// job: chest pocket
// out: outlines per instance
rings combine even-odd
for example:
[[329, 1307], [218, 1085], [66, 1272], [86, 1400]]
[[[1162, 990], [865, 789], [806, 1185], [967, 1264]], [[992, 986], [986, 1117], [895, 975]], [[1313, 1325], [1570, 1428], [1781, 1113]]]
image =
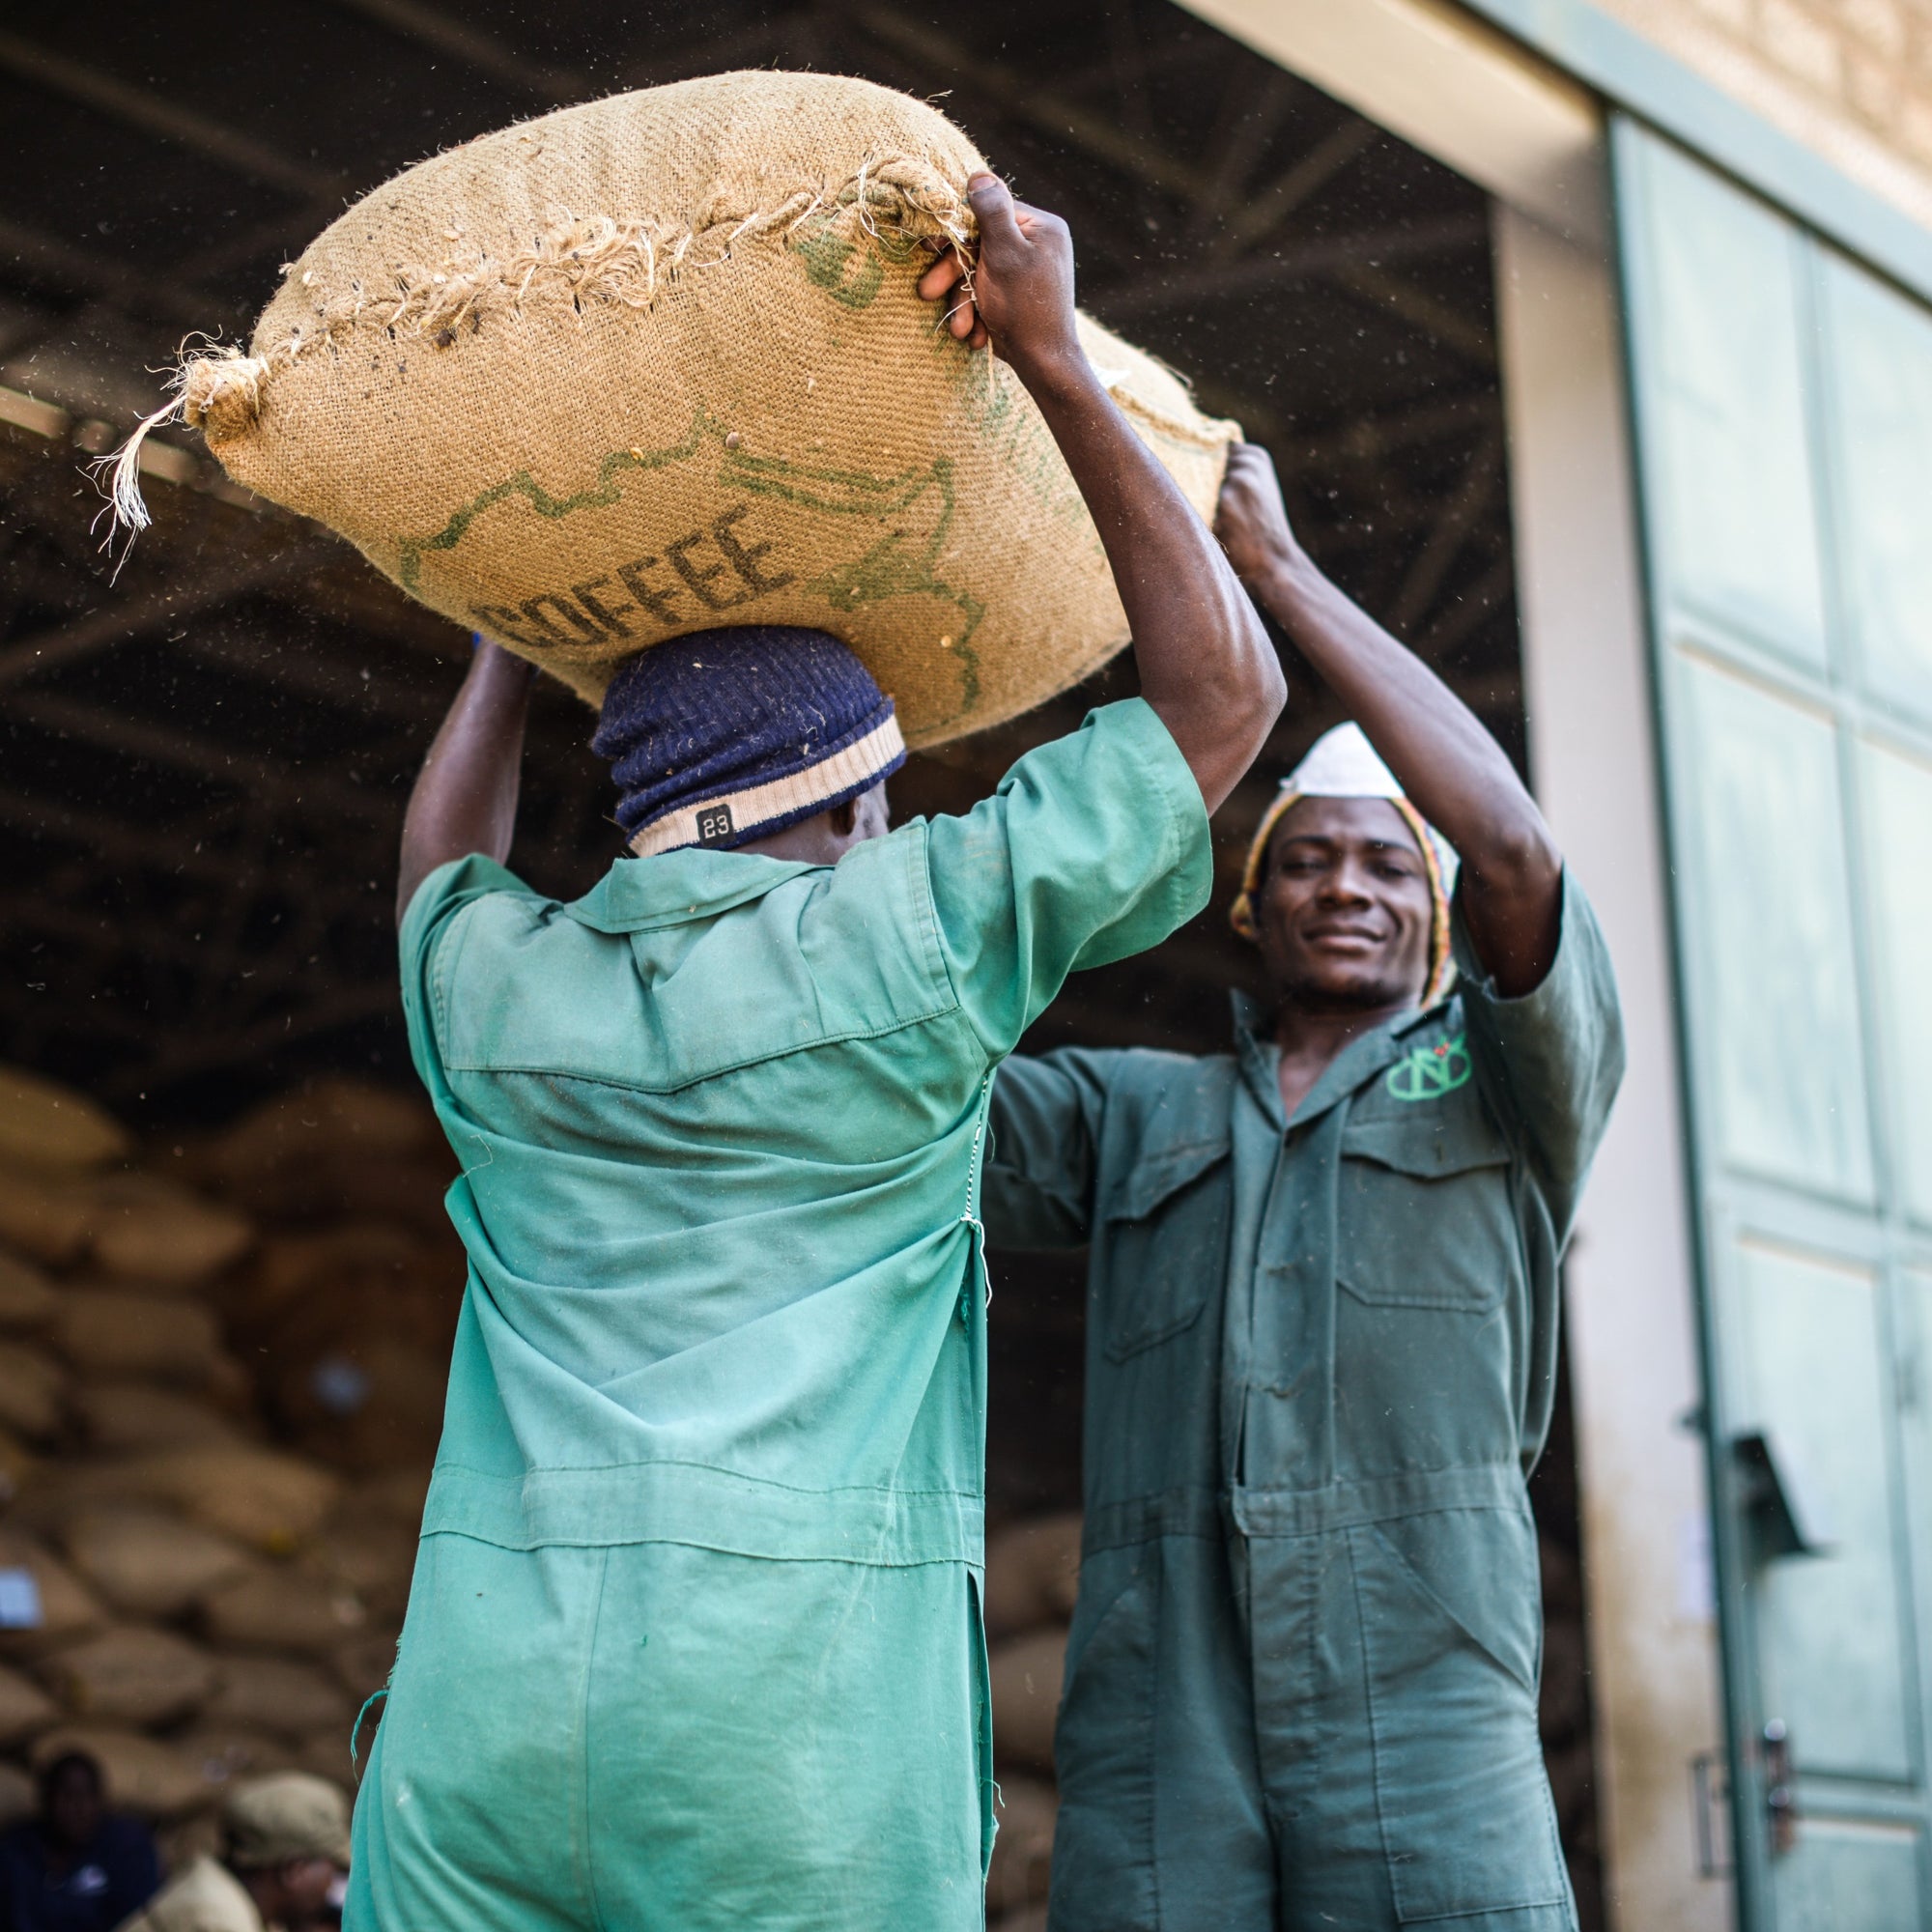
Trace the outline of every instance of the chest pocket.
[[1171, 1147], [1137, 1162], [1115, 1181], [1100, 1205], [1102, 1254], [1095, 1277], [1108, 1282], [1108, 1297], [1099, 1312], [1101, 1347], [1108, 1359], [1119, 1362], [1163, 1343], [1192, 1326], [1225, 1271], [1231, 1204], [1228, 1160], [1230, 1141], [1224, 1136]]
[[1343, 1130], [1338, 1179], [1338, 1277], [1344, 1290], [1368, 1305], [1480, 1313], [1494, 1309], [1522, 1269], [1509, 1185], [1510, 1149], [1471, 1091], [1402, 1117], [1350, 1121]]

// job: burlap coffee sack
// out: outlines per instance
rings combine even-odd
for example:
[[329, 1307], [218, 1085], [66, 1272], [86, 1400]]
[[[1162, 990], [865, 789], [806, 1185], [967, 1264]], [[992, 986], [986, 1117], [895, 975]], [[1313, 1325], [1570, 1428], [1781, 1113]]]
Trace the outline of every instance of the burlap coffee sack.
[[[1012, 717], [1087, 674], [1126, 642], [1126, 625], [1094, 527], [1036, 408], [1009, 365], [953, 342], [914, 287], [935, 242], [972, 240], [965, 182], [983, 161], [964, 135], [928, 104], [856, 79], [744, 71], [613, 97], [506, 129], [423, 162], [369, 194], [303, 252], [259, 323], [249, 353], [200, 356], [183, 369], [181, 407], [235, 479], [340, 531], [409, 593], [533, 660], [595, 702], [617, 660], [668, 636], [743, 621], [816, 626], [849, 640], [895, 700], [908, 741], [930, 744]], [[1236, 425], [1203, 417], [1172, 372], [1084, 318], [1082, 338], [1114, 396], [1201, 516], [1210, 517]]]

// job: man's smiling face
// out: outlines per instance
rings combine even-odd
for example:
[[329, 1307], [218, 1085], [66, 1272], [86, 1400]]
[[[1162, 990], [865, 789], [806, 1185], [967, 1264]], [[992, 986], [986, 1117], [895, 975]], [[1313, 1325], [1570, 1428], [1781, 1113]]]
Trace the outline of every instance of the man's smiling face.
[[1255, 910], [1259, 941], [1269, 981], [1279, 999], [1306, 1009], [1373, 1009], [1419, 1004], [1427, 977], [1433, 903], [1425, 864], [1407, 822], [1388, 800], [1369, 798], [1302, 798], [1287, 810], [1273, 832]]

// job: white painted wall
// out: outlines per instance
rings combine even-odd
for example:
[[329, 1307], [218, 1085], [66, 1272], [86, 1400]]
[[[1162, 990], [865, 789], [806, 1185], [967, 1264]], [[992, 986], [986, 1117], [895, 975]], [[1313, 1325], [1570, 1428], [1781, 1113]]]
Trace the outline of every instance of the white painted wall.
[[1602, 234], [1601, 115], [1591, 94], [1461, 9], [1438, 0], [1183, 0], [1190, 10], [1561, 233], [1588, 239]]
[[1566, 1269], [1570, 1356], [1578, 1450], [1606, 1889], [1621, 1932], [1712, 1932], [1732, 1922], [1728, 1885], [1697, 1876], [1690, 1759], [1721, 1745], [1716, 1630], [1705, 1567], [1703, 1447], [1682, 1421], [1701, 1399], [1661, 813], [1616, 318], [1608, 264], [1506, 206], [1495, 210], [1496, 274], [1532, 770], [1539, 801], [1602, 920], [1616, 966], [1630, 1046], [1630, 1069], [1589, 1186]]

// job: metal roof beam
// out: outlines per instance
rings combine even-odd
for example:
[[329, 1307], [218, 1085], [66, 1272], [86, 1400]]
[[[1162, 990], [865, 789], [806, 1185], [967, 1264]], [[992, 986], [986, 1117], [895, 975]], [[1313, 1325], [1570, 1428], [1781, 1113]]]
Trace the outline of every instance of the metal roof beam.
[[4, 214], [0, 214], [0, 260], [13, 260], [36, 279], [49, 280], [74, 292], [99, 298], [131, 315], [151, 317], [190, 327], [207, 323], [215, 301], [195, 296], [174, 283], [132, 270], [114, 260], [54, 237]]
[[1126, 128], [1119, 119], [1037, 86], [1030, 78], [994, 62], [983, 60], [943, 35], [880, 8], [859, 7], [851, 17], [881, 42], [924, 59], [944, 64], [967, 82], [992, 96], [1005, 110], [1057, 137], [1070, 137], [1090, 154], [1152, 186], [1194, 205], [1210, 199], [1215, 185], [1212, 173]]
[[400, 796], [365, 790], [320, 772], [306, 772], [288, 763], [120, 713], [105, 711], [76, 699], [30, 692], [16, 694], [8, 700], [13, 717], [53, 734], [80, 740], [137, 761], [161, 764], [191, 773], [208, 782], [234, 784], [288, 807], [306, 804], [365, 821], [386, 822], [400, 813]]
[[1316, 277], [1334, 278], [1367, 258], [1380, 263], [1452, 252], [1481, 242], [1487, 236], [1487, 223], [1481, 216], [1452, 216], [1434, 221], [1362, 233], [1336, 235], [1303, 242], [1265, 257], [1252, 257], [1224, 266], [1197, 268], [1091, 294], [1087, 302], [1103, 321], [1125, 320], [1196, 302], [1262, 293], [1288, 282]]
[[136, 599], [107, 606], [69, 624], [18, 640], [0, 649], [0, 691], [82, 659], [100, 650], [135, 639], [157, 626], [204, 611], [235, 598], [314, 572], [327, 560], [325, 551], [305, 544], [228, 572], [168, 584]]
[[599, 91], [590, 75], [574, 68], [550, 66], [526, 57], [494, 36], [417, 0], [330, 0], [335, 7], [357, 14], [403, 39], [459, 61], [499, 84], [538, 96], [554, 105], [580, 100]]
[[17, 35], [0, 29], [0, 67], [34, 85], [64, 95], [85, 106], [289, 192], [312, 198], [343, 191], [347, 178], [331, 171], [307, 166], [195, 110], [41, 46]]
[[1492, 331], [1448, 303], [1362, 259], [1342, 264], [1329, 271], [1329, 281], [1385, 313], [1390, 312], [1487, 373], [1496, 369], [1496, 349]]

